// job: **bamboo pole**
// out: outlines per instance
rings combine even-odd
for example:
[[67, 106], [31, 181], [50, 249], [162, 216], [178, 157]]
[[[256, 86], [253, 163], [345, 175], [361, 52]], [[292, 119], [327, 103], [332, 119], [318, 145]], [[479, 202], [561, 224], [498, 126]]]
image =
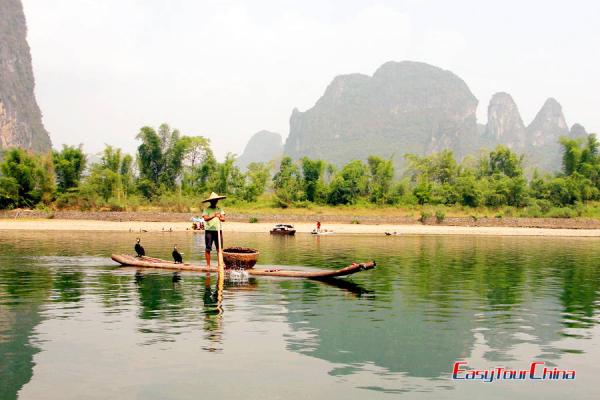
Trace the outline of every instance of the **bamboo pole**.
[[224, 266], [225, 268], [223, 257], [223, 243], [221, 233], [222, 227], [222, 223], [219, 218], [219, 228], [217, 232], [218, 240], [218, 265], [219, 273], [224, 272]]

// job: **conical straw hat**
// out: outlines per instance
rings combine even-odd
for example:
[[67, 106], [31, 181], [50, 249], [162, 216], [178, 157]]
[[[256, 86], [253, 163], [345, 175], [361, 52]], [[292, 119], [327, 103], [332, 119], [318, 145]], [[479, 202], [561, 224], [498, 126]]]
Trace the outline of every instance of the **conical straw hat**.
[[214, 192], [212, 192], [208, 198], [202, 201], [203, 203], [205, 202], [209, 202], [214, 200], [218, 200], [226, 198], [226, 196], [220, 196], [218, 195]]

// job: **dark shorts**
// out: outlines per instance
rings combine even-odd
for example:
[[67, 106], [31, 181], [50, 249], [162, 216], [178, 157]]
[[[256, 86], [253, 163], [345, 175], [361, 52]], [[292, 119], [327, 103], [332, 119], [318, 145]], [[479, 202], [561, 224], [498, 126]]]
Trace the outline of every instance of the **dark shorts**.
[[[220, 247], [218, 241], [218, 233], [219, 232], [215, 231], [206, 230], [205, 233], [205, 251], [211, 252], [213, 245], [213, 242], [217, 251]], [[221, 242], [222, 240], [222, 230], [221, 232]]]

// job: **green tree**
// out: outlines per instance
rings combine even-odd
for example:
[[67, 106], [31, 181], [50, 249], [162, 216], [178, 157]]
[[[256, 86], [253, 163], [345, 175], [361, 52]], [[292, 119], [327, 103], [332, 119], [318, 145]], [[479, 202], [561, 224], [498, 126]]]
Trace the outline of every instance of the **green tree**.
[[322, 190], [323, 184], [321, 179], [325, 168], [325, 163], [321, 160], [312, 160], [307, 157], [303, 157], [301, 160], [302, 172], [302, 180], [304, 192], [307, 200], [313, 202], [317, 200], [319, 194]]
[[592, 164], [598, 162], [598, 157], [599, 149], [600, 145], [595, 134], [589, 134], [587, 137], [587, 141], [585, 147], [582, 152], [582, 156], [581, 159], [582, 163], [588, 163]]
[[354, 160], [345, 165], [337, 174], [331, 183], [327, 202], [332, 205], [343, 204], [353, 204], [357, 202], [361, 196], [366, 194], [368, 183], [368, 172], [367, 168], [363, 162], [358, 160]]
[[0, 209], [4, 209], [11, 208], [18, 205], [19, 201], [19, 184], [17, 180], [13, 177], [0, 176]]
[[426, 204], [432, 202], [433, 192], [433, 186], [432, 182], [428, 180], [426, 175], [424, 175], [419, 177], [413, 189], [413, 194], [417, 200], [418, 204]]
[[121, 149], [110, 146], [106, 146], [101, 157], [101, 161], [97, 164], [92, 165], [90, 174], [85, 181], [82, 190], [86, 195], [91, 196], [98, 195], [105, 200], [113, 198], [119, 201], [127, 197], [133, 188], [133, 173], [132, 169], [133, 161], [131, 155], [122, 153]]
[[215, 175], [217, 168], [217, 162], [210, 147], [210, 140], [201, 136], [185, 136], [181, 139], [184, 143], [186, 150], [183, 162], [184, 166], [183, 171], [182, 187], [187, 193], [198, 194], [208, 192], [209, 181], [216, 179]]
[[81, 145], [77, 148], [72, 146], [63, 145], [62, 151], [53, 151], [52, 155], [57, 184], [57, 189], [59, 193], [63, 193], [72, 188], [76, 188], [79, 184], [86, 164], [86, 158]]
[[478, 207], [482, 202], [483, 198], [483, 194], [480, 187], [479, 183], [473, 174], [466, 174], [459, 177], [456, 182], [456, 189], [459, 197], [458, 202], [464, 205], [472, 207]]
[[447, 183], [453, 183], [458, 174], [459, 170], [452, 151], [448, 150], [445, 150], [439, 153], [435, 153], [428, 156], [420, 156], [412, 154], [408, 154], [404, 157], [409, 161], [408, 171], [412, 178], [413, 182], [417, 181], [418, 177], [424, 175], [434, 183], [442, 184]]
[[585, 139], [573, 139], [566, 137], [561, 137], [559, 141], [562, 147], [562, 173], [557, 176], [542, 178], [536, 173], [530, 183], [530, 189], [533, 196], [538, 199], [548, 201], [553, 205], [562, 207], [572, 205], [577, 202], [600, 199], [600, 162], [598, 158], [598, 149], [599, 145], [595, 135], [591, 134]]
[[184, 158], [184, 165], [188, 166], [192, 169], [205, 161], [209, 153], [212, 154], [210, 147], [210, 140], [202, 136], [183, 136], [181, 139], [183, 143], [186, 150]]
[[483, 159], [483, 175], [487, 176], [491, 176], [495, 174], [501, 174], [511, 178], [518, 177], [523, 175], [523, 167], [522, 169], [523, 156], [518, 155], [505, 146], [499, 145], [492, 151], [491, 151], [487, 157]]
[[562, 163], [563, 171], [565, 175], [571, 175], [579, 169], [582, 156], [582, 150], [580, 147], [580, 141], [576, 139], [573, 139], [565, 137], [560, 137], [560, 143], [563, 147], [563, 152]]
[[237, 195], [241, 197], [244, 186], [244, 176], [235, 164], [235, 154], [231, 153], [228, 153], [223, 163], [218, 163], [217, 165], [211, 190], [220, 194]]
[[55, 188], [55, 180], [52, 162], [49, 156], [40, 156], [30, 153], [18, 148], [14, 148], [7, 151], [4, 155], [4, 159], [0, 166], [0, 171], [2, 175], [2, 190], [0, 190], [3, 206], [8, 207], [32, 207], [41, 202], [48, 203], [53, 199]]
[[389, 203], [391, 199], [390, 191], [394, 174], [394, 169], [392, 160], [385, 160], [379, 157], [373, 156], [368, 157], [369, 177], [370, 201], [376, 203], [382, 204]]
[[244, 186], [242, 197], [245, 201], [251, 202], [256, 201], [257, 198], [264, 193], [270, 176], [270, 165], [263, 163], [252, 162], [247, 167], [247, 172], [245, 175], [245, 180], [246, 182]]
[[523, 174], [523, 156], [517, 154], [505, 146], [499, 145], [492, 151], [480, 159], [478, 173], [480, 180], [485, 204], [489, 206], [496, 207], [507, 205], [518, 207], [525, 206], [529, 197], [526, 179]]
[[183, 167], [183, 160], [186, 154], [190, 141], [181, 138], [178, 130], [172, 130], [168, 124], [162, 124], [157, 131], [150, 127], [146, 126], [141, 129], [136, 138], [142, 142], [138, 148], [138, 159], [140, 179], [139, 185], [142, 192], [146, 197], [151, 197], [156, 195], [165, 190], [174, 189], [177, 185], [178, 179], [181, 175]]
[[285, 207], [289, 206], [293, 202], [299, 200], [301, 193], [302, 181], [299, 169], [293, 162], [289, 156], [285, 156], [281, 159], [279, 170], [273, 177], [273, 185], [277, 201], [280, 206]]
[[582, 175], [589, 179], [594, 187], [600, 189], [600, 160], [598, 154], [600, 145], [594, 133], [587, 136], [587, 142], [582, 150], [581, 159], [581, 163], [579, 170]]
[[570, 176], [578, 173], [589, 180], [591, 184], [597, 188], [600, 186], [600, 161], [598, 158], [598, 150], [599, 144], [594, 134], [590, 134], [585, 141], [581, 139], [572, 139], [565, 137], [560, 137], [560, 143], [563, 148], [563, 175]]
[[428, 156], [419, 156], [411, 154], [405, 156], [409, 163], [408, 171], [412, 182], [414, 183], [413, 194], [419, 204], [433, 203], [434, 204], [453, 204], [459, 201], [460, 195], [457, 191], [455, 185], [457, 179], [460, 173], [460, 169], [451, 151], [446, 150], [439, 153], [435, 153]]

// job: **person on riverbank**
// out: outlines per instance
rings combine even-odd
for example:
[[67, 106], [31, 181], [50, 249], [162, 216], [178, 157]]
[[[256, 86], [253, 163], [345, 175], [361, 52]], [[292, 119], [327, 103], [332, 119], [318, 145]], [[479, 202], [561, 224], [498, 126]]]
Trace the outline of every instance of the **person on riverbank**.
[[196, 216], [191, 218], [192, 224], [192, 229], [195, 230], [204, 230], [204, 224], [205, 222], [203, 218], [201, 217]]
[[[210, 196], [202, 202], [205, 203], [209, 203], [208, 207], [203, 210], [202, 217], [204, 221], [205, 235], [205, 254], [206, 264], [209, 268], [211, 264], [211, 254], [210, 256], [214, 242], [216, 252], [218, 252], [222, 245], [222, 224], [225, 220], [225, 214], [223, 210], [216, 207], [219, 200], [226, 198], [226, 196], [220, 196], [213, 192], [212, 192]], [[218, 237], [220, 233], [221, 239], [221, 243], [219, 243]]]

